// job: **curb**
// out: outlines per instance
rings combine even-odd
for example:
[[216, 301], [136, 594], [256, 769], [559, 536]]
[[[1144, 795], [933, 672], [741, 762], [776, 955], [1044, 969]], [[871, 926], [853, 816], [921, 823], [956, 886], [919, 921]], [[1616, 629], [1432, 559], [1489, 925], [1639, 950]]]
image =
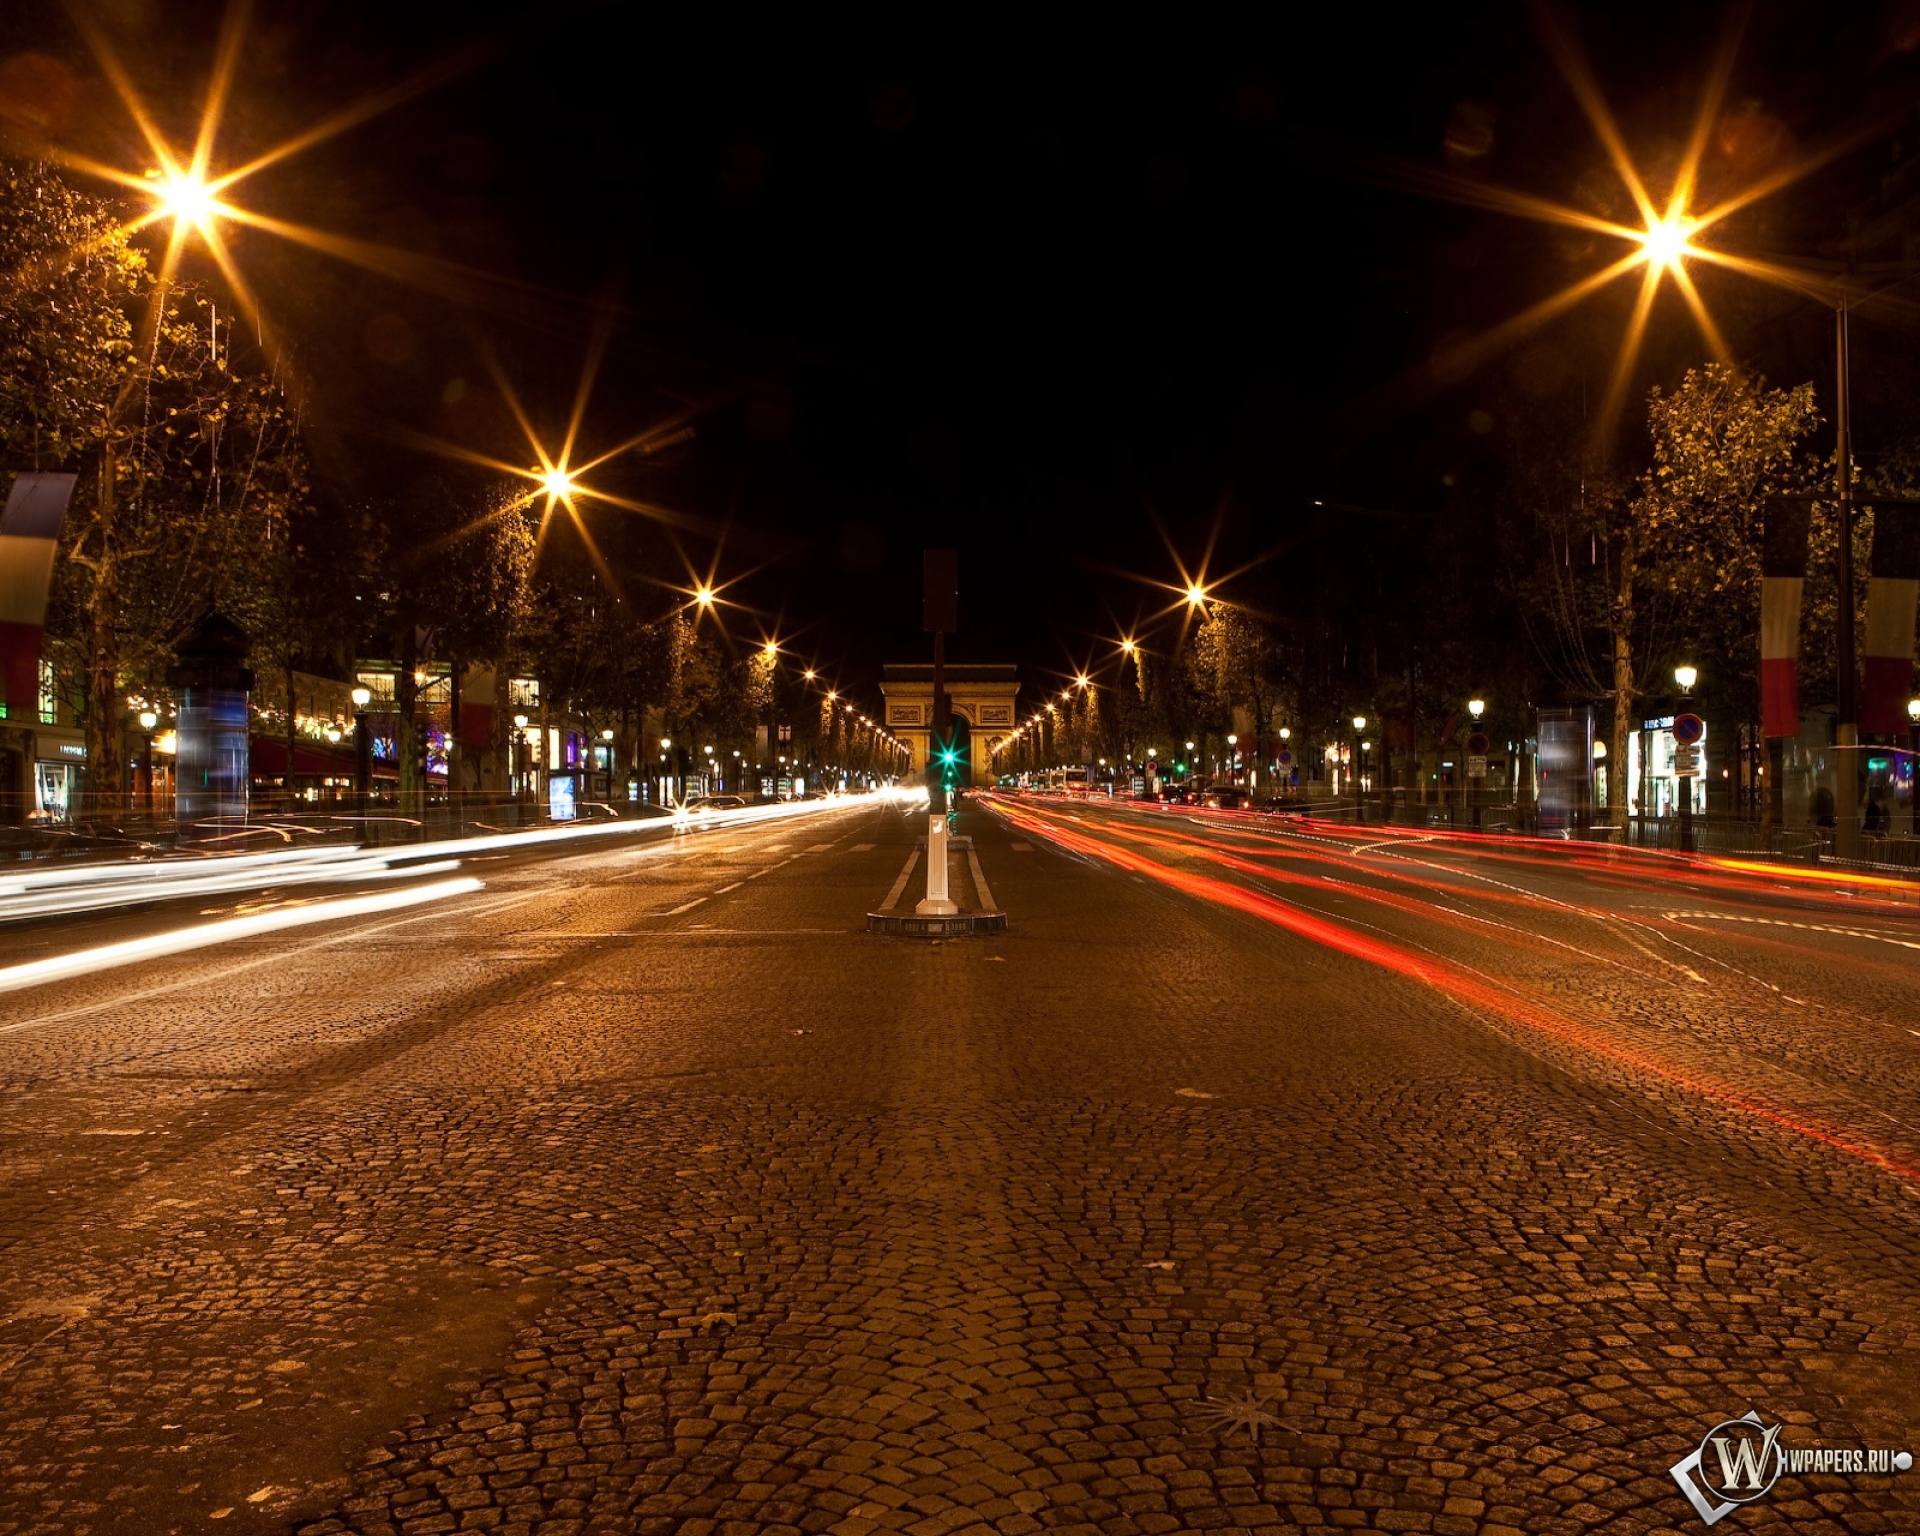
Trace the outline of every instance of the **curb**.
[[966, 913], [942, 916], [924, 916], [912, 913], [868, 912], [865, 929], [870, 933], [906, 937], [939, 938], [1005, 932], [1008, 917], [1002, 912]]

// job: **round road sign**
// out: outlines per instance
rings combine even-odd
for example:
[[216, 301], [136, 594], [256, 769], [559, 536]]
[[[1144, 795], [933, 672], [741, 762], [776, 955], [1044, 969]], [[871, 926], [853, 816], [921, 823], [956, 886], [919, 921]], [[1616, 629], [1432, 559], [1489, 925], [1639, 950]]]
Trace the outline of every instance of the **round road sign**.
[[1489, 739], [1483, 732], [1475, 731], [1469, 737], [1467, 741], [1467, 750], [1470, 756], [1484, 757], [1487, 753], [1489, 748]]
[[1696, 714], [1684, 713], [1676, 716], [1672, 729], [1676, 742], [1684, 746], [1695, 746], [1703, 739], [1706, 729], [1704, 720]]

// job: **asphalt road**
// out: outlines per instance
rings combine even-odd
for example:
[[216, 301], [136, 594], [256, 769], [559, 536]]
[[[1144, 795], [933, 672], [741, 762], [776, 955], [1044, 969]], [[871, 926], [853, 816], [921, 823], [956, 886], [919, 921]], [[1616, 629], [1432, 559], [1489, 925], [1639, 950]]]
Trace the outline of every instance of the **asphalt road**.
[[[1906, 893], [1376, 832], [1049, 801], [1001, 802], [963, 817], [1011, 930], [938, 945], [864, 934], [917, 831], [897, 809], [866, 801], [799, 820], [462, 866], [486, 887], [430, 905], [271, 934], [0, 996], [0, 1531], [644, 1532], [1333, 1529], [1469, 1533], [1702, 1530], [1667, 1470], [1717, 1421], [1757, 1409], [1789, 1444], [1920, 1449], [1920, 909]], [[1790, 1475], [1728, 1524], [1842, 1534], [1920, 1530], [1920, 1470], [1897, 1476]], [[9, 959], [55, 954], [181, 922], [162, 910], [0, 932]]]

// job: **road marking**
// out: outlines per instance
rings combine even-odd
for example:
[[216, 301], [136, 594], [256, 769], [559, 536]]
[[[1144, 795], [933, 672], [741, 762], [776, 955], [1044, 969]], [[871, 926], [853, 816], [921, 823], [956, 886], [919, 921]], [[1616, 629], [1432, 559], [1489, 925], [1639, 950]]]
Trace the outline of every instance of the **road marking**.
[[916, 848], [911, 854], [882, 904], [881, 911], [887, 911], [895, 908], [920, 858], [920, 850]]
[[1668, 920], [1688, 919], [1733, 922], [1783, 927], [1875, 941], [1913, 949], [1920, 949], [1920, 942], [1913, 941], [1857, 929], [1731, 913], [1700, 911], [1669, 911], [1661, 913]]
[[876, 845], [872, 843], [862, 843], [853, 845], [851, 851], [858, 852], [872, 851]]
[[720, 888], [712, 894], [724, 894], [738, 888], [743, 882], [737, 881]]
[[811, 853], [819, 853], [833, 850], [834, 844], [830, 843], [817, 843], [808, 847], [802, 852]]
[[705, 901], [707, 897], [701, 896], [667, 911], [660, 915], [678, 915], [688, 911]]
[[990, 912], [998, 910], [995, 904], [976, 854], [970, 846], [967, 853], [975, 888], [983, 910]]

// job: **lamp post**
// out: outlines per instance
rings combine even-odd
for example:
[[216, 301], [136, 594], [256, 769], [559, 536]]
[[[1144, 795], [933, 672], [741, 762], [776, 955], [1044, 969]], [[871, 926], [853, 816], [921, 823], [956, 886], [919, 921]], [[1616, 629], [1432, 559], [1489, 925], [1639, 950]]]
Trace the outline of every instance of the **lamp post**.
[[366, 814], [371, 774], [371, 735], [367, 711], [372, 699], [371, 690], [364, 686], [357, 686], [350, 691], [355, 714], [355, 814], [362, 816]]
[[[1679, 850], [1688, 853], [1694, 852], [1693, 819], [1693, 788], [1696, 770], [1689, 765], [1684, 772], [1680, 752], [1697, 753], [1697, 747], [1692, 744], [1679, 744], [1676, 735], [1676, 783], [1678, 787], [1679, 817]], [[1697, 668], [1683, 664], [1675, 668], [1674, 676], [1680, 692], [1676, 710], [1676, 728], [1680, 716], [1691, 714], [1692, 690], [1698, 678]]]
[[610, 808], [613, 801], [613, 769], [614, 751], [613, 744], [615, 733], [612, 728], [603, 728], [601, 735], [606, 787], [605, 796]]
[[1360, 740], [1360, 733], [1366, 729], [1367, 717], [1357, 713], [1352, 720], [1354, 735], [1352, 774], [1355, 803], [1355, 824], [1364, 824], [1364, 805], [1361, 775], [1363, 749]]
[[1467, 773], [1465, 777], [1465, 788], [1471, 811], [1471, 823], [1473, 831], [1480, 832], [1482, 825], [1482, 812], [1481, 797], [1477, 792], [1486, 773], [1486, 740], [1480, 728], [1486, 705], [1483, 699], [1476, 697], [1468, 701], [1468, 709], [1472, 722], [1467, 748]]
[[138, 718], [143, 734], [142, 768], [144, 784], [145, 811], [150, 822], [154, 812], [153, 760], [152, 753], [153, 733], [159, 721], [156, 711], [149, 709], [140, 712]]

